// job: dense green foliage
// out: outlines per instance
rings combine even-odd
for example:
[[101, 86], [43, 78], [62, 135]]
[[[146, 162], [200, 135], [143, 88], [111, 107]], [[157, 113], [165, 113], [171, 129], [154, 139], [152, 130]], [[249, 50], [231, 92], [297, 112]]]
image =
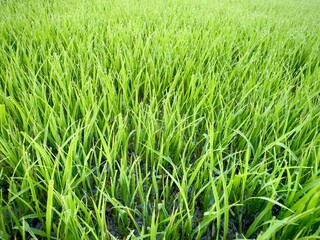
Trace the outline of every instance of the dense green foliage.
[[320, 234], [320, 21], [320, 0], [269, 0], [229, 0], [224, 1], [194, 0], [127, 0], [116, 1], [36, 0], [1, 0], [0, 6], [0, 238], [7, 239], [123, 239], [243, 239], [247, 238], [268, 239], [316, 239]]

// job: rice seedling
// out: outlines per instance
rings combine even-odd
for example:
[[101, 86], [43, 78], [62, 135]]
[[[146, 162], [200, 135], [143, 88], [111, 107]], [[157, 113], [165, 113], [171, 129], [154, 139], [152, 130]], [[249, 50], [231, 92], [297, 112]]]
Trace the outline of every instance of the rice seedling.
[[0, 1], [0, 239], [266, 239], [318, 239], [320, 235], [320, 60], [319, 0], [294, 1], [210, 0], [156, 0], [86, 1], [62, 0], [42, 1]]

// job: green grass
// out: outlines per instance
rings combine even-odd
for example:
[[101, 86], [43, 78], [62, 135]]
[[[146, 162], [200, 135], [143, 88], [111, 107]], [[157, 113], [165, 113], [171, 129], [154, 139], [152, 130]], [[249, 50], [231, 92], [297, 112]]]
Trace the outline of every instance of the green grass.
[[320, 227], [320, 0], [285, 0], [281, 1], [243, 0], [216, 1], [202, 0], [123, 0], [119, 1], [3, 0], [0, 4], [0, 237], [4, 239], [261, 239], [320, 239]]

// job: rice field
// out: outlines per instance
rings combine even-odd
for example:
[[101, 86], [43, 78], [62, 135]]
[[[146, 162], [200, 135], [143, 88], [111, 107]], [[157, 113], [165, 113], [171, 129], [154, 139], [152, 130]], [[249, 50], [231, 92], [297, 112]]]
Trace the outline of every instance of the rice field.
[[282, 239], [320, 239], [320, 0], [118, 0], [45, 0], [0, 0], [0, 239], [188, 239]]

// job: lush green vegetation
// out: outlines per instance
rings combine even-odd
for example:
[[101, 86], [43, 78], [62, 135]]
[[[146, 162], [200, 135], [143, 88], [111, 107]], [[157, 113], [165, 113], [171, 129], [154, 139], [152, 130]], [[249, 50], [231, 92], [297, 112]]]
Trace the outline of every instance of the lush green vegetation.
[[1, 0], [0, 8], [0, 239], [123, 239], [247, 239], [317, 239], [320, 235], [320, 23], [320, 0], [257, 0], [210, 1], [206, 0], [125, 0], [119, 1]]

